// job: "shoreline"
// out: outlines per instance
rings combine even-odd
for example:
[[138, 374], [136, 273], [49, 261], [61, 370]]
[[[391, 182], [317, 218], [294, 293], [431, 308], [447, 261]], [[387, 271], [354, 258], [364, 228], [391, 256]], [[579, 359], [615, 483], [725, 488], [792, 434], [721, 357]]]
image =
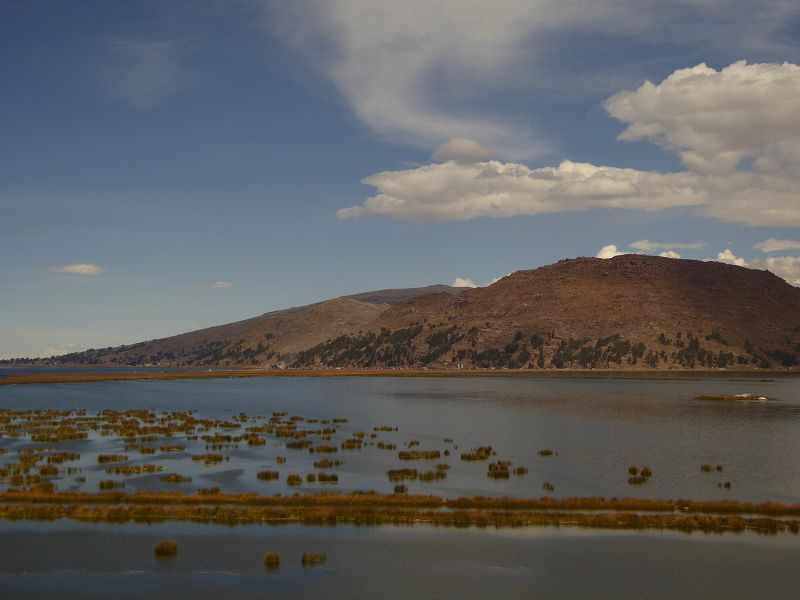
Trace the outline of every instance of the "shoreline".
[[[571, 378], [596, 379], [669, 380], [695, 380], [710, 377], [763, 381], [775, 378], [800, 377], [800, 371], [670, 370], [589, 370], [575, 369], [571, 370], [485, 369], [436, 370], [420, 369], [258, 369], [236, 368], [225, 370], [216, 368], [206, 371], [197, 370], [148, 372], [116, 370], [125, 367], [97, 367], [115, 370], [107, 372], [73, 372], [8, 374], [0, 378], [0, 385], [84, 383], [119, 381], [209, 379], [270, 377], [398, 377], [435, 378], [472, 378], [479, 377], [548, 379]], [[45, 367], [17, 367], [22, 368], [49, 368]]]

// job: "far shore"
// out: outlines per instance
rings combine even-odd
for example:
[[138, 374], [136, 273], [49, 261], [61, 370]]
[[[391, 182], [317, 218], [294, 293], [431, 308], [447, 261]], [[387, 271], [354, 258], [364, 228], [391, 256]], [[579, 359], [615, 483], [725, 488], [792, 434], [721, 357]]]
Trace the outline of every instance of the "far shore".
[[783, 377], [800, 376], [800, 371], [785, 371], [685, 370], [593, 370], [563, 369], [559, 370], [495, 369], [314, 369], [213, 368], [206, 371], [192, 370], [158, 371], [156, 366], [152, 371], [127, 371], [118, 367], [110, 367], [105, 372], [66, 372], [54, 373], [48, 372], [11, 374], [0, 377], [0, 385], [78, 383], [145, 380], [171, 380], [276, 377], [392, 377], [457, 378], [491, 377], [534, 378], [634, 379], [647, 380], [689, 380], [711, 377], [752, 380], [761, 380]]

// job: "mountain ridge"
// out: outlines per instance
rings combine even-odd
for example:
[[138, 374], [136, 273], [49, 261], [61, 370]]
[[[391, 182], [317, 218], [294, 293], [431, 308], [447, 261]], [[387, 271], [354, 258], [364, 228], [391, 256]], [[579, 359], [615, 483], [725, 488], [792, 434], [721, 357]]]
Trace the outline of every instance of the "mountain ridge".
[[276, 311], [235, 323], [113, 349], [95, 350], [47, 359], [39, 364], [148, 364], [168, 366], [289, 366], [301, 368], [387, 368], [680, 369], [719, 368], [747, 370], [773, 368], [797, 369], [800, 362], [800, 290], [771, 273], [721, 263], [624, 254], [611, 259], [583, 258], [567, 259], [537, 269], [517, 271], [484, 288], [453, 288], [446, 286], [364, 292], [306, 306]]

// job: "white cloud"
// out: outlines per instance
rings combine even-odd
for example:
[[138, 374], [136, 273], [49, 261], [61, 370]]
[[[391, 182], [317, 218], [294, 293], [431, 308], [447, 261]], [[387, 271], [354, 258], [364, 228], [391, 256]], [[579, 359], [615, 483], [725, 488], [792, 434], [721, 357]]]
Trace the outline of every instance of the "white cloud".
[[40, 354], [40, 358], [48, 358], [79, 351], [84, 348], [73, 342], [61, 344], [47, 347], [47, 348], [44, 352]]
[[225, 289], [232, 288], [233, 284], [229, 282], [225, 281], [215, 281], [206, 288], [210, 290], [221, 289]]
[[782, 278], [792, 285], [796, 286], [800, 286], [800, 257], [782, 256], [784, 257], [771, 257], [764, 259], [757, 259], [752, 261], [750, 265], [752, 268], [765, 269]]
[[430, 157], [437, 162], [446, 162], [452, 160], [464, 163], [474, 163], [489, 159], [492, 155], [492, 151], [480, 145], [478, 142], [463, 138], [453, 138], [440, 146]]
[[716, 259], [706, 259], [709, 260], [714, 260], [718, 262], [739, 266], [748, 266], [748, 263], [742, 258], [735, 255], [729, 248], [723, 251], [718, 253]]
[[612, 244], [606, 245], [601, 248], [596, 255], [596, 258], [605, 259], [609, 259], [618, 256], [624, 255], [626, 253], [618, 251], [617, 245]]
[[452, 287], [477, 288], [478, 286], [472, 279], [456, 277], [452, 284], [451, 283]]
[[701, 241], [688, 243], [680, 242], [652, 242], [646, 239], [632, 242], [629, 247], [646, 252], [650, 251], [661, 250], [686, 249], [701, 249], [706, 247], [706, 243]]
[[765, 253], [768, 253], [787, 250], [800, 249], [800, 241], [780, 239], [770, 238], [753, 246]]
[[[564, 161], [557, 166], [533, 169], [520, 163], [492, 161], [469, 163], [451, 161], [398, 171], [385, 171], [362, 180], [378, 191], [361, 205], [342, 209], [336, 215], [341, 219], [373, 214], [414, 221], [471, 219], [585, 210], [596, 207], [653, 210], [680, 207], [698, 207], [701, 214], [718, 220], [755, 226], [800, 227], [800, 120], [796, 116], [800, 94], [800, 68], [796, 65], [750, 65], [740, 62], [718, 72], [703, 65], [675, 72], [657, 86], [648, 82], [635, 91], [618, 93], [605, 104], [611, 114], [629, 125], [619, 139], [630, 140], [647, 139], [679, 153], [689, 171], [665, 173]], [[736, 169], [744, 158], [754, 159], [753, 169]]]
[[105, 271], [105, 269], [93, 264], [75, 263], [62, 266], [54, 266], [48, 267], [48, 272], [71, 274], [85, 276], [91, 276], [100, 274]]
[[768, 172], [800, 167], [800, 120], [797, 115], [800, 92], [800, 66], [789, 63], [777, 64], [749, 64], [741, 60], [717, 71], [704, 64], [677, 70], [657, 85], [647, 81], [635, 91], [620, 92], [607, 100], [604, 105], [611, 116], [627, 124], [627, 128], [617, 137], [624, 141], [647, 140], [678, 152], [685, 166], [694, 172], [720, 174], [733, 172], [745, 158], [754, 158], [759, 170]]
[[[609, 40], [633, 40], [707, 50], [735, 47], [737, 55], [749, 54], [748, 50], [784, 56], [795, 48], [789, 44], [780, 45], [778, 34], [799, 10], [795, 3], [779, 0], [764, 0], [758, 4], [727, 0], [681, 0], [667, 3], [633, 0], [505, 0], [498, 5], [480, 0], [409, 0], [391, 3], [368, 0], [331, 0], [324, 2], [296, 0], [291, 2], [267, 3], [270, 28], [300, 51], [333, 84], [357, 117], [376, 133], [395, 142], [430, 148], [454, 137], [472, 138], [499, 150], [504, 157], [528, 157], [547, 149], [528, 118], [486, 100], [487, 94], [525, 91], [540, 94], [550, 94], [556, 82], [564, 79], [562, 61], [546, 60], [566, 48], [579, 53], [583, 45], [569, 42], [597, 35]], [[611, 61], [602, 56], [581, 56], [569, 64], [571, 93], [577, 82], [591, 77], [593, 82], [612, 80]], [[629, 70], [640, 68], [643, 61], [638, 53], [625, 64]], [[619, 53], [614, 53], [614, 68], [619, 69]]]
[[669, 250], [659, 253], [660, 258], [661, 257], [670, 258], [674, 259], [678, 259], [682, 258], [681, 254], [678, 253], [672, 250]]
[[678, 206], [698, 206], [708, 201], [708, 193], [699, 186], [694, 175], [686, 173], [666, 174], [564, 161], [558, 166], [533, 169], [521, 164], [493, 161], [471, 164], [458, 163], [450, 161], [401, 171], [387, 171], [365, 178], [362, 183], [376, 187], [379, 192], [365, 201], [363, 205], [338, 210], [337, 215], [340, 219], [356, 217], [367, 213], [414, 221], [439, 220], [463, 220], [481, 217], [502, 217], [585, 210], [595, 207], [653, 210]]
[[473, 279], [457, 277], [451, 285], [454, 287], [465, 287], [472, 288], [483, 287], [487, 287], [495, 283], [501, 279], [510, 275], [510, 273], [499, 277], [493, 278], [486, 282], [482, 284], [477, 284]]

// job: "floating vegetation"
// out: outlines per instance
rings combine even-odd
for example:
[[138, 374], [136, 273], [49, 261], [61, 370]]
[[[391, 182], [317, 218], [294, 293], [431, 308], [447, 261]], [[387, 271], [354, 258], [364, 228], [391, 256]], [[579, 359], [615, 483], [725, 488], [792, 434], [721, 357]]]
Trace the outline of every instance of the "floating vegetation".
[[359, 450], [362, 448], [363, 444], [362, 440], [358, 439], [350, 439], [343, 442], [342, 441], [341, 448], [345, 450]]
[[708, 401], [737, 402], [758, 402], [773, 401], [777, 398], [746, 393], [741, 394], [725, 395], [700, 395], [696, 397], [697, 400]]
[[334, 445], [318, 445], [309, 448], [309, 452], [314, 453], [334, 453], [338, 451], [338, 447]]
[[416, 450], [412, 451], [400, 451], [397, 457], [401, 460], [435, 460], [441, 457], [440, 451], [436, 450]]
[[121, 462], [125, 462], [129, 459], [127, 455], [119, 454], [101, 454], [97, 456], [98, 460], [98, 463], [103, 464]]
[[105, 472], [109, 474], [119, 474], [128, 476], [133, 475], [137, 475], [145, 473], [155, 473], [164, 470], [164, 467], [160, 465], [144, 464], [145, 465], [111, 466], [106, 468]]
[[178, 543], [172, 540], [162, 540], [155, 545], [154, 550], [155, 556], [159, 559], [168, 559], [177, 555], [178, 549]]
[[517, 467], [513, 470], [514, 475], [521, 476], [528, 474], [529, 471], [528, 468], [521, 466]]
[[296, 485], [300, 485], [303, 481], [301, 476], [298, 474], [289, 474], [286, 479], [286, 483], [291, 486]]
[[727, 489], [731, 489], [732, 486], [730, 481], [727, 481], [723, 483], [721, 481], [718, 485], [718, 487]]
[[209, 496], [218, 495], [221, 493], [221, 489], [215, 485], [214, 487], [200, 488], [196, 491], [199, 496]]
[[181, 452], [185, 451], [185, 446], [181, 445], [162, 445], [164, 446], [159, 446], [159, 450], [163, 453], [172, 453]]
[[274, 480], [279, 480], [279, 472], [271, 470], [262, 470], [257, 473], [257, 478], [261, 480], [267, 480], [265, 481]]
[[555, 488], [552, 484], [548, 482], [544, 482], [542, 486], [543, 491], [548, 492], [553, 492]]
[[407, 486], [401, 484], [399, 485], [394, 486], [394, 493], [397, 494], [406, 494], [408, 490], [407, 491]]
[[264, 562], [267, 569], [272, 570], [278, 569], [280, 565], [280, 555], [276, 552], [267, 552], [264, 559]]
[[375, 445], [379, 449], [389, 450], [391, 451], [396, 450], [396, 444], [391, 443], [379, 442]]
[[301, 558], [301, 562], [303, 566], [311, 566], [319, 564], [326, 562], [326, 555], [323, 553], [303, 553]]
[[299, 440], [294, 440], [285, 444], [287, 449], [302, 449], [307, 448], [313, 445], [313, 441], [308, 439], [297, 439]]
[[317, 481], [317, 477], [315, 473], [308, 473], [306, 476], [306, 481], [309, 483], [314, 483]]
[[489, 464], [488, 469], [487, 476], [491, 478], [498, 479], [507, 479], [510, 477], [509, 468], [509, 461], [497, 461], [499, 462]]
[[314, 462], [314, 467], [318, 469], [332, 468], [337, 467], [343, 464], [343, 461], [338, 460], [322, 459], [322, 460]]
[[712, 467], [712, 465], [708, 464], [705, 464], [701, 465], [701, 471], [706, 472], [711, 472], [714, 470], [718, 472], [724, 471], [723, 470], [723, 466], [721, 465], [716, 465], [716, 467]]
[[416, 480], [418, 477], [418, 471], [415, 469], [398, 469], [387, 471], [387, 475], [390, 481], [412, 480]]
[[175, 473], [161, 475], [160, 479], [165, 482], [176, 484], [184, 483], [193, 481], [191, 477]]
[[329, 484], [333, 484], [338, 483], [339, 478], [337, 474], [330, 474], [322, 472], [317, 474], [317, 480], [321, 483]]
[[461, 461], [477, 461], [486, 460], [493, 455], [493, 450], [491, 446], [483, 446], [471, 449], [470, 452], [460, 454]]
[[47, 457], [47, 464], [61, 464], [65, 462], [72, 462], [80, 460], [80, 454], [72, 452], [58, 452]]
[[419, 480], [426, 482], [437, 481], [443, 479], [447, 477], [446, 471], [440, 470], [422, 472], [419, 476]]
[[124, 487], [124, 483], [119, 482], [112, 480], [101, 480], [99, 483], [99, 488], [102, 490], [111, 490], [120, 488]]
[[538, 455], [542, 457], [548, 457], [552, 456], [557, 453], [550, 449], [542, 449], [538, 451]]
[[287, 459], [283, 456], [277, 456], [276, 459], [276, 463], [279, 464], [285, 464]]
[[640, 468], [635, 466], [632, 466], [627, 469], [629, 474], [628, 483], [630, 485], [641, 485], [647, 482], [652, 475], [652, 471], [647, 467]]
[[215, 464], [223, 461], [227, 458], [220, 454], [205, 453], [207, 454], [203, 454], [191, 455], [191, 460], [198, 462], [203, 462], [206, 466]]

